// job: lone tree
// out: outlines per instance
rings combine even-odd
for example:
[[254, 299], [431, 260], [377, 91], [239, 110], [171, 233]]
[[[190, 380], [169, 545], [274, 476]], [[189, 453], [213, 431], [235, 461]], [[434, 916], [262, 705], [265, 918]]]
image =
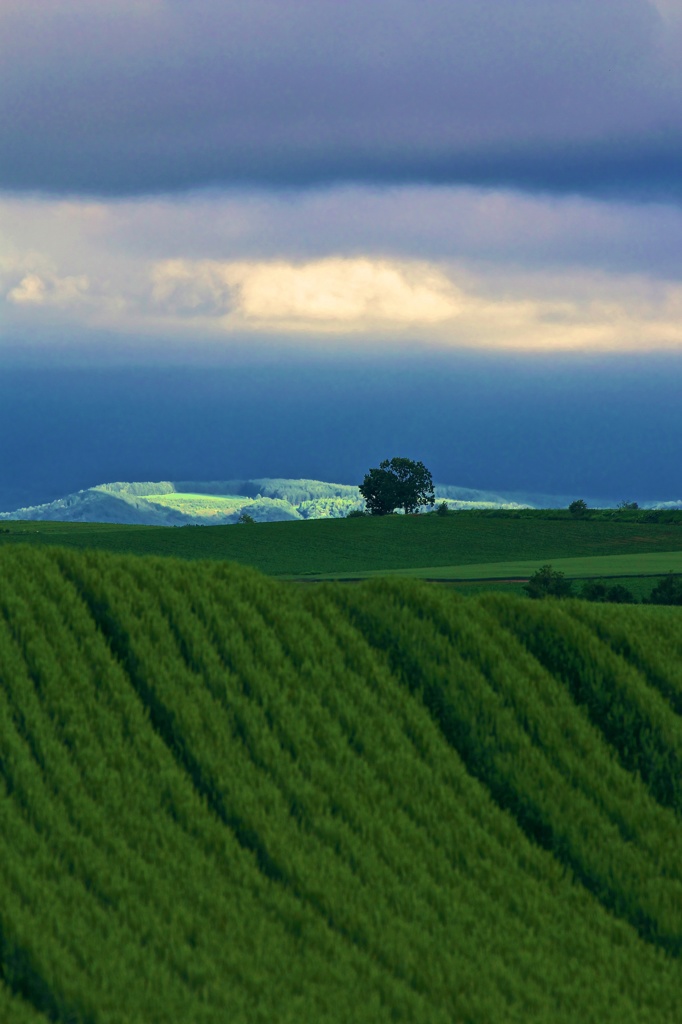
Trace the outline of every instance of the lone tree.
[[416, 512], [421, 505], [435, 505], [435, 495], [431, 474], [420, 460], [416, 462], [406, 458], [394, 458], [380, 462], [379, 468], [373, 468], [368, 471], [359, 489], [366, 503], [367, 509], [372, 515], [384, 515], [392, 513], [396, 508], [402, 508], [406, 514]]
[[586, 503], [583, 499], [577, 499], [568, 506], [569, 513], [574, 517], [579, 518], [585, 516], [588, 511], [588, 507]]

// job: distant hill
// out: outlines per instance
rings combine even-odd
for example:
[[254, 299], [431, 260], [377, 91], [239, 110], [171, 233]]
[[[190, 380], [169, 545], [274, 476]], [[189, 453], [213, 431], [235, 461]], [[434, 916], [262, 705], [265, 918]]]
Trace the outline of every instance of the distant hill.
[[[307, 479], [255, 478], [217, 481], [196, 481], [190, 480], [105, 483], [84, 489], [47, 503], [0, 513], [0, 519], [15, 520], [87, 522], [165, 526], [198, 525], [222, 525], [236, 523], [245, 511], [257, 522], [345, 517], [350, 510], [362, 508], [363, 503], [357, 486]], [[436, 484], [435, 491], [437, 499], [446, 501], [450, 508], [532, 508], [565, 507], [575, 496], [486, 491], [446, 484]], [[650, 508], [682, 508], [682, 500], [646, 504]], [[592, 507], [610, 507], [617, 503], [611, 499], [587, 499]]]
[[88, 488], [47, 503], [0, 514], [0, 519], [110, 523], [177, 526], [193, 524], [202, 525], [220, 525], [236, 523], [243, 511], [259, 522], [342, 517], [352, 509], [362, 507], [362, 501], [356, 486], [308, 480], [289, 480], [259, 478], [246, 480], [122, 482], [107, 483]]

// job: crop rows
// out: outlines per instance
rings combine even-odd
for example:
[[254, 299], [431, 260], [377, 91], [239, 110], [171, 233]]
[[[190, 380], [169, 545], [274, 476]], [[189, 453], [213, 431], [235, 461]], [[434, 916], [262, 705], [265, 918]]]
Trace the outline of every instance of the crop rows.
[[10, 1024], [27, 1022], [246, 1021], [592, 1022], [676, 1022], [682, 972], [682, 828], [676, 772], [680, 755], [682, 617], [673, 609], [621, 609], [487, 597], [475, 602], [408, 581], [299, 590], [231, 565], [15, 548], [0, 557], [0, 1018]]

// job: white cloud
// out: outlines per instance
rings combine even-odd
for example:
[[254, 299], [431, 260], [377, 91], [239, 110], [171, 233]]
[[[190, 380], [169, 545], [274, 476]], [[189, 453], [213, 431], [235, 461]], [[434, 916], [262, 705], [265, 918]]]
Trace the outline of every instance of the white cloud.
[[438, 323], [455, 316], [459, 309], [456, 290], [442, 270], [421, 262], [400, 262], [362, 258], [331, 258], [300, 264], [278, 261], [274, 262], [162, 261], [152, 269], [152, 298], [160, 308], [172, 313], [227, 317], [240, 325], [269, 326], [279, 329], [367, 330], [382, 325], [413, 325]]
[[308, 321], [328, 325], [367, 327], [373, 324], [432, 324], [448, 320], [457, 314], [459, 308], [455, 289], [444, 273], [436, 267], [423, 263], [379, 261], [367, 258], [355, 259], [332, 258], [299, 266], [284, 263], [247, 265], [237, 270], [240, 287], [241, 307], [245, 317], [282, 322]]
[[646, 350], [682, 347], [682, 286], [652, 282], [641, 276], [524, 273], [517, 271], [506, 280], [498, 273], [486, 277], [451, 266], [404, 261], [340, 257], [300, 264], [277, 262], [164, 261], [154, 265], [152, 295], [155, 314], [167, 318], [168, 325], [179, 316], [212, 333], [226, 335], [250, 330], [294, 333], [310, 343], [330, 332], [389, 342], [405, 332], [435, 346], [539, 350]]
[[159, 261], [150, 270], [152, 306], [162, 314], [177, 315], [181, 317], [194, 316], [224, 316], [233, 306], [232, 293], [225, 266], [214, 261], [190, 261], [179, 259]]
[[39, 275], [32, 273], [24, 276], [19, 283], [6, 294], [9, 301], [19, 305], [41, 305], [45, 303], [46, 288], [45, 283]]
[[7, 292], [7, 298], [9, 302], [19, 306], [66, 306], [82, 302], [86, 297], [90, 285], [86, 275], [60, 277], [49, 273], [41, 275], [34, 272], [29, 272], [23, 276], [19, 282]]

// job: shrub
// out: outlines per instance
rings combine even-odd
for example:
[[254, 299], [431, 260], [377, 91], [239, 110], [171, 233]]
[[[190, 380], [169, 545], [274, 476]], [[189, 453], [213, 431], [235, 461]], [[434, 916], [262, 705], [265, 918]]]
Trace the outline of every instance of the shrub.
[[603, 580], [589, 580], [584, 583], [579, 596], [584, 600], [603, 603], [636, 603], [636, 599], [630, 590], [622, 584], [615, 584], [610, 586]]
[[564, 573], [553, 569], [549, 563], [539, 569], [529, 580], [524, 589], [530, 598], [536, 599], [546, 597], [568, 597], [572, 595], [572, 583], [566, 579]]
[[582, 517], [587, 513], [588, 509], [586, 502], [582, 499], [577, 499], [568, 506], [569, 513], [575, 517]]
[[648, 602], [652, 604], [677, 605], [682, 605], [682, 577], [674, 575], [672, 570], [668, 575], [659, 581], [653, 589]]

